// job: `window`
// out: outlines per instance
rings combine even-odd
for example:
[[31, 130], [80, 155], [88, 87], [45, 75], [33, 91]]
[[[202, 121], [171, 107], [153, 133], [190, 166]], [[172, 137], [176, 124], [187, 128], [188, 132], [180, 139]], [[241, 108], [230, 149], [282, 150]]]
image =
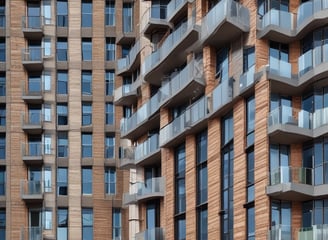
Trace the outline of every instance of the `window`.
[[289, 48], [288, 44], [284, 44], [277, 42], [270, 41], [269, 58], [269, 60], [270, 68], [274, 70], [279, 70], [280, 68], [281, 62], [285, 62], [288, 63], [289, 61]]
[[246, 123], [246, 141], [247, 147], [248, 147], [254, 144], [254, 140], [255, 122], [255, 99], [253, 95], [246, 100], [246, 116], [247, 114]]
[[176, 213], [175, 220], [175, 239], [179, 240], [183, 240], [186, 239], [186, 224], [185, 220], [186, 202], [185, 176], [185, 168], [186, 160], [185, 145], [183, 144], [176, 148], [175, 151], [175, 215]]
[[43, 47], [44, 57], [48, 57], [51, 56], [51, 39], [48, 37], [44, 37], [43, 42]]
[[320, 226], [325, 226], [328, 222], [328, 199], [316, 199], [318, 200], [306, 201], [308, 202], [303, 202], [302, 211], [302, 226], [303, 228], [307, 228], [310, 230], [315, 225], [317, 225], [320, 232], [321, 232], [322, 227]]
[[43, 2], [42, 11], [44, 19], [44, 23], [47, 24], [51, 24], [51, 2], [50, 0], [46, 0], [44, 1]]
[[111, 195], [116, 193], [116, 169], [114, 168], [106, 168], [105, 171], [105, 193]]
[[167, 9], [167, 5], [169, 1], [167, 0], [154, 0], [152, 1], [151, 12], [151, 17], [153, 18], [162, 19], [166, 19], [167, 15], [166, 16]]
[[255, 210], [254, 206], [247, 208], [247, 240], [255, 240]]
[[68, 47], [67, 38], [58, 38], [57, 41], [57, 61], [67, 61], [68, 59]]
[[68, 94], [68, 71], [66, 70], [59, 70], [61, 71], [57, 71], [57, 94]]
[[68, 110], [67, 103], [59, 103], [61, 104], [57, 104], [57, 124], [60, 125], [67, 125], [68, 123]]
[[6, 239], [6, 209], [0, 209], [0, 239]]
[[269, 0], [258, 0], [257, 4], [258, 6], [258, 14], [263, 17], [270, 9], [275, 9], [281, 11], [288, 12], [289, 10], [289, 0], [267, 1]]
[[92, 168], [90, 167], [83, 167], [82, 170], [82, 194], [92, 194]]
[[0, 38], [0, 60], [1, 62], [5, 62], [6, 60], [6, 42], [5, 38]]
[[134, 31], [133, 30], [133, 3], [123, 3], [123, 22], [123, 32], [125, 33]]
[[5, 133], [0, 133], [0, 159], [5, 159], [6, 157], [6, 137]]
[[0, 96], [6, 96], [6, 73], [4, 72], [0, 72]]
[[[3, 0], [1, 1], [0, 2], [0, 28], [2, 28], [6, 27], [6, 23], [5, 8], [5, 2], [7, 1]], [[1, 238], [1, 233], [0, 236]]]
[[57, 239], [66, 240], [68, 239], [68, 209], [66, 208], [58, 208], [57, 211]]
[[105, 118], [106, 125], [113, 125], [114, 123], [114, 105], [111, 103], [106, 103], [106, 114], [105, 112], [106, 120]]
[[160, 209], [159, 202], [157, 201], [148, 201], [146, 205], [146, 227], [148, 230], [155, 229], [155, 228], [160, 226]]
[[44, 151], [43, 149], [44, 154], [48, 155], [52, 154], [52, 146], [51, 142], [52, 142], [51, 134], [44, 134]]
[[92, 104], [88, 102], [83, 102], [82, 105], [82, 125], [84, 126], [93, 124], [92, 123]]
[[41, 94], [42, 88], [42, 86], [41, 75], [37, 74], [39, 75], [30, 74], [28, 80], [28, 93], [31, 94]]
[[286, 201], [271, 200], [271, 224], [270, 239], [275, 239], [274, 236], [277, 236], [281, 234], [281, 239], [292, 239], [291, 236], [291, 203]]
[[251, 67], [255, 66], [255, 47], [252, 47], [244, 49], [243, 56], [243, 71], [244, 73], [248, 71]]
[[92, 59], [92, 39], [90, 38], [83, 38], [82, 41], [82, 61], [91, 61]]
[[42, 154], [42, 136], [40, 135], [29, 135], [28, 138], [28, 156], [41, 156]]
[[115, 76], [115, 71], [113, 70], [107, 70], [105, 74], [106, 86], [106, 96], [113, 96], [114, 90], [114, 86], [115, 86], [114, 82]]
[[207, 205], [203, 205], [197, 209], [197, 230], [198, 228], [197, 235], [197, 239], [202, 240], [207, 240], [208, 238], [208, 214]]
[[67, 0], [57, 0], [57, 27], [68, 27], [68, 4]]
[[115, 136], [110, 136], [112, 135], [107, 134], [105, 138], [105, 158], [114, 158], [115, 152]]
[[4, 104], [0, 104], [0, 126], [5, 126], [6, 124], [6, 105]]
[[106, 0], [105, 13], [105, 25], [108, 26], [115, 26], [115, 1], [113, 0]]
[[286, 96], [282, 96], [275, 94], [271, 94], [270, 105], [270, 113], [269, 124], [277, 123], [281, 123], [284, 124], [289, 122], [294, 120], [293, 119], [292, 102], [291, 97]]
[[221, 224], [221, 239], [226, 239], [233, 240], [233, 230], [234, 224], [233, 213], [233, 161], [234, 157], [233, 140], [233, 136], [234, 132], [233, 127], [233, 113], [229, 113], [222, 118], [221, 125], [222, 132], [221, 141], [221, 207], [222, 211], [220, 212]]
[[216, 77], [220, 82], [227, 81], [229, 78], [229, 49], [227, 48], [223, 48], [219, 50], [216, 55]]
[[52, 228], [52, 210], [50, 209], [45, 209], [43, 213], [43, 218], [44, 222], [43, 227], [45, 230], [51, 230]]
[[65, 167], [61, 167], [57, 168], [57, 195], [61, 195], [66, 196], [68, 193], [68, 169]]
[[92, 27], [92, 8], [93, 8], [92, 4], [92, 0], [82, 0], [82, 10], [81, 15], [82, 13], [81, 20], [82, 27]]
[[255, 150], [251, 149], [247, 152], [247, 190], [247, 202], [251, 202], [254, 201], [255, 192], [254, 187], [255, 182], [254, 179], [254, 151]]
[[68, 133], [66, 132], [58, 132], [57, 135], [57, 157], [68, 157]]
[[119, 208], [113, 208], [112, 211], [112, 227], [113, 231], [112, 235], [112, 239], [121, 239], [121, 234], [122, 230], [121, 223], [121, 209]]
[[82, 208], [82, 240], [93, 240], [93, 209], [89, 208]]
[[88, 157], [92, 157], [92, 134], [90, 133], [82, 133], [82, 157], [84, 158]]
[[0, 196], [4, 196], [6, 193], [6, 170], [4, 166], [1, 166], [0, 169]]
[[27, 118], [28, 123], [33, 124], [41, 124], [41, 105], [30, 105], [32, 104], [28, 105], [28, 120]]
[[115, 59], [115, 38], [106, 38], [106, 61], [114, 61]]
[[270, 144], [270, 184], [273, 185], [281, 183], [286, 183], [290, 182], [290, 171], [289, 167], [290, 157], [290, 149], [289, 145]]
[[51, 89], [51, 72], [49, 71], [44, 71], [42, 76], [43, 84], [43, 90], [48, 91], [52, 90]]
[[92, 71], [82, 71], [82, 94], [85, 95], [91, 95], [92, 93]]
[[26, 57], [24, 54], [24, 60], [31, 61], [41, 61], [42, 55], [42, 53], [41, 40], [29, 40], [28, 43], [28, 51]]

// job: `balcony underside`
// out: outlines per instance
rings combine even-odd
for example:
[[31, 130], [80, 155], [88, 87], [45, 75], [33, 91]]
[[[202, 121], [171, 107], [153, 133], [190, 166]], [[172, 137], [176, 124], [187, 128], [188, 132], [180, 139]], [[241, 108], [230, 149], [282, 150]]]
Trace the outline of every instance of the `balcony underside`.
[[26, 70], [30, 72], [41, 72], [43, 69], [43, 61], [22, 61], [22, 63]]
[[120, 159], [119, 162], [119, 168], [124, 169], [128, 169], [132, 168], [136, 166], [135, 160], [134, 159], [130, 159], [124, 158], [126, 159]]
[[41, 104], [43, 101], [43, 96], [41, 95], [23, 95], [22, 98], [26, 103]]
[[199, 39], [199, 26], [194, 26], [193, 28], [188, 30], [183, 39], [180, 40], [177, 45], [172, 48], [167, 55], [156, 64], [154, 64], [154, 67], [144, 75], [144, 80], [154, 85], [160, 86], [162, 78], [176, 68], [174, 67], [181, 66], [186, 61], [186, 57], [188, 53], [188, 48]]
[[144, 35], [150, 37], [151, 35], [154, 31], [159, 32], [164, 32], [171, 28], [171, 24], [165, 19], [162, 19], [150, 18], [145, 27], [143, 31]]
[[42, 124], [37, 125], [23, 124], [22, 128], [24, 132], [31, 134], [40, 134], [44, 131], [43, 130]]
[[276, 124], [273, 126], [269, 126], [268, 129], [268, 135], [270, 139], [270, 143], [290, 144], [297, 143], [301, 143], [312, 139], [312, 130], [308, 129], [301, 128], [296, 125], [288, 124]]
[[117, 70], [117, 73], [116, 74], [120, 76], [130, 75], [139, 67], [141, 63], [140, 56], [140, 50], [136, 55], [132, 63], [131, 63], [125, 68], [121, 70]]
[[25, 38], [33, 40], [42, 39], [43, 35], [43, 29], [41, 28], [36, 29], [30, 28], [23, 28], [22, 30]]
[[269, 196], [276, 199], [291, 201], [307, 201], [313, 199], [323, 198], [327, 198], [328, 196], [328, 184], [320, 185], [316, 186], [296, 183], [281, 183], [283, 184], [279, 184], [271, 186], [267, 186], [266, 193]]
[[160, 165], [161, 163], [161, 151], [159, 147], [156, 151], [149, 154], [141, 159], [139, 159], [135, 161], [138, 166], [142, 166], [142, 167], [151, 165], [155, 166], [156, 165]]
[[134, 44], [136, 37], [136, 36], [135, 32], [127, 32], [123, 33], [120, 33], [117, 38], [117, 44], [122, 45], [130, 45]]
[[42, 204], [43, 200], [43, 194], [35, 194], [31, 195], [27, 194], [24, 194], [23, 193], [22, 198], [25, 202], [27, 204]]
[[123, 97], [122, 95], [120, 98], [114, 100], [114, 104], [118, 106], [125, 106], [123, 105], [128, 106], [134, 104], [137, 100], [137, 91], [135, 90], [136, 91], [132, 91], [129, 93], [125, 93]]
[[190, 2], [186, 0], [182, 0], [184, 1], [181, 6], [179, 6], [177, 10], [176, 8], [171, 15], [167, 18], [167, 22], [168, 21], [172, 23], [176, 22], [177, 20], [182, 18], [187, 14], [188, 8], [188, 2]]
[[23, 156], [22, 159], [26, 165], [42, 165], [43, 163], [43, 157], [41, 156]]

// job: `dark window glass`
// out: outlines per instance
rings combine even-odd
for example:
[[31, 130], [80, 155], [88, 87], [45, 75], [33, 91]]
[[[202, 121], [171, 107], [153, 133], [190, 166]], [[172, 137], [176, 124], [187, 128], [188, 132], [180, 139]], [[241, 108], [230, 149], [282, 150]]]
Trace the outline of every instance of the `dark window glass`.
[[57, 41], [57, 61], [67, 61], [68, 59], [68, 47], [67, 38], [58, 38]]
[[175, 205], [176, 203], [175, 209], [176, 213], [184, 213], [186, 209], [186, 199], [185, 178], [185, 164], [186, 158], [185, 147], [186, 146], [182, 145], [175, 150], [175, 194], [176, 192], [175, 200], [176, 198]]
[[115, 71], [113, 70], [108, 70], [108, 72], [107, 70], [105, 74], [106, 86], [106, 96], [113, 96], [114, 90]]
[[0, 38], [0, 61], [2, 61], [2, 62], [6, 61], [6, 42], [5, 38]]
[[116, 194], [116, 169], [112, 167], [110, 168], [106, 168], [105, 171], [105, 193], [108, 194]]
[[66, 70], [59, 70], [61, 71], [57, 71], [57, 94], [68, 94], [68, 71]]
[[89, 208], [82, 208], [82, 240], [93, 240], [93, 209]]
[[244, 49], [243, 56], [243, 72], [247, 72], [251, 67], [255, 65], [255, 47], [252, 47]]
[[82, 0], [82, 8], [81, 15], [82, 13], [81, 19], [82, 17], [81, 21], [82, 27], [92, 27], [92, 10], [93, 12], [92, 0]]
[[83, 102], [82, 105], [82, 125], [84, 126], [93, 124], [92, 123], [92, 103], [87, 102]]
[[82, 41], [82, 61], [91, 61], [92, 59], [92, 39], [88, 38], [83, 38]]
[[83, 167], [82, 170], [82, 194], [92, 194], [92, 168], [90, 167]]
[[106, 38], [106, 61], [114, 61], [115, 59], [115, 48], [116, 50], [115, 38]]
[[113, 228], [112, 235], [112, 239], [121, 239], [122, 231], [122, 222], [121, 209], [119, 208], [113, 208], [112, 211], [112, 230]]
[[65, 167], [59, 167], [57, 170], [57, 195], [67, 195], [68, 193], [68, 169]]
[[292, 239], [291, 236], [291, 203], [286, 201], [280, 201], [272, 200], [271, 203], [271, 231], [269, 232], [270, 236], [270, 239], [274, 239], [274, 237], [279, 235], [283, 239]]
[[0, 195], [2, 195], [2, 196], [6, 194], [6, 168], [3, 166], [1, 166], [0, 169]]
[[105, 112], [106, 120], [105, 118], [106, 125], [113, 125], [114, 123], [114, 105], [111, 103], [106, 103], [106, 114]]
[[92, 71], [82, 71], [82, 94], [85, 95], [91, 95], [92, 93]]
[[92, 134], [88, 133], [82, 133], [82, 157], [84, 158], [88, 157], [92, 157]]
[[0, 72], [0, 96], [6, 96], [6, 73], [2, 72]]
[[6, 134], [4, 133], [0, 133], [0, 159], [5, 159], [6, 157]]
[[114, 158], [115, 154], [115, 137], [110, 135], [106, 135], [105, 142], [105, 158]]
[[4, 104], [0, 104], [0, 126], [5, 126], [6, 124], [6, 105]]
[[247, 146], [250, 146], [254, 144], [254, 139], [255, 121], [255, 100], [254, 95], [246, 100], [246, 110], [247, 114], [246, 125], [246, 129], [247, 133], [246, 138]]
[[249, 207], [251, 208], [247, 208], [247, 240], [255, 240], [255, 211], [254, 207]]
[[108, 26], [115, 26], [115, 1], [113, 0], [106, 0], [105, 13], [105, 25]]
[[124, 33], [128, 32], [132, 32], [133, 30], [133, 3], [123, 3], [123, 22], [123, 31]]
[[57, 104], [57, 124], [60, 125], [67, 125], [68, 123], [68, 108], [67, 103], [59, 103], [61, 104]]
[[6, 239], [6, 210], [4, 209], [0, 209], [0, 239]]
[[57, 27], [68, 27], [68, 4], [67, 0], [57, 0]]
[[57, 135], [57, 157], [68, 157], [68, 133], [66, 132], [58, 132]]
[[197, 209], [197, 240], [207, 240], [208, 238], [208, 214], [207, 205], [206, 205]]
[[216, 57], [216, 78], [220, 80], [218, 81], [227, 81], [229, 78], [229, 49], [227, 48], [223, 48], [217, 52]]

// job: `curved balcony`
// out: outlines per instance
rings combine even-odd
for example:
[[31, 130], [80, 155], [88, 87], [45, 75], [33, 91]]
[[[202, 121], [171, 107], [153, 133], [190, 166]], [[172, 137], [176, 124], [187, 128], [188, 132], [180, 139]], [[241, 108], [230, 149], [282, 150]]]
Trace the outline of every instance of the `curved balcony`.
[[188, 8], [188, 4], [189, 2], [193, 2], [193, 0], [172, 0], [168, 3], [167, 8], [167, 21], [170, 22], [175, 22], [176, 19], [178, 19], [187, 14]]
[[201, 39], [203, 45], [221, 46], [226, 43], [234, 39], [244, 32], [248, 32], [250, 28], [250, 21], [249, 10], [245, 7], [238, 3], [232, 0], [222, 0], [215, 5], [207, 14], [202, 20]]
[[140, 41], [137, 41], [134, 46], [130, 49], [129, 54], [124, 58], [118, 59], [117, 62], [117, 75], [121, 75], [125, 73], [129, 73], [131, 74], [140, 64]]
[[268, 133], [271, 142], [277, 142], [275, 143], [285, 144], [300, 143], [323, 135], [328, 132], [327, 124], [328, 126], [328, 108], [318, 109], [314, 113], [310, 113], [305, 110], [284, 106], [272, 110], [269, 114], [268, 121]]
[[43, 17], [39, 16], [23, 16], [22, 19], [22, 30], [25, 38], [32, 39], [42, 39], [43, 35], [44, 19]]
[[203, 69], [203, 60], [193, 60], [189, 63], [188, 63], [184, 69], [177, 73], [175, 72], [171, 74], [169, 81], [160, 88], [161, 96], [161, 106], [171, 107], [177, 104], [182, 104], [191, 99], [195, 99], [204, 93], [205, 85]]
[[172, 71], [175, 67], [180, 66], [185, 62], [188, 53], [187, 49], [194, 43], [198, 40], [199, 34], [198, 26], [194, 23], [193, 19], [190, 19], [182, 24], [166, 38], [160, 48], [145, 59], [144, 66], [143, 64], [142, 69], [144, 76], [144, 80], [154, 85], [161, 86], [161, 80], [168, 72]]
[[207, 123], [206, 120], [208, 116], [208, 98], [205, 96], [187, 108], [184, 113], [179, 116], [160, 130], [160, 147], [169, 147], [181, 142], [182, 142], [187, 134], [190, 134], [198, 131], [205, 127]]
[[131, 117], [127, 118], [122, 118], [120, 123], [121, 135], [122, 138], [134, 139], [152, 129], [159, 127], [159, 116], [158, 112], [160, 105], [160, 92], [158, 92], [147, 102], [140, 107]]
[[134, 204], [138, 202], [147, 201], [153, 199], [160, 198], [164, 197], [165, 193], [165, 181], [164, 177], [158, 177], [156, 178], [152, 178], [148, 180], [144, 183], [145, 182], [138, 182], [134, 184], [130, 187], [132, 192], [133, 193], [125, 193], [123, 196], [123, 205], [125, 205]]
[[294, 201], [305, 201], [321, 197], [324, 198], [328, 196], [328, 184], [314, 185], [315, 179], [316, 178], [314, 169], [309, 168], [297, 167], [287, 167], [280, 167], [270, 172], [270, 180], [266, 190], [267, 195], [274, 198], [283, 200]]
[[27, 203], [42, 203], [43, 199], [43, 185], [41, 181], [35, 181], [21, 180], [21, 198]]
[[312, 225], [311, 227], [303, 228], [299, 229], [298, 234], [298, 240], [308, 240], [312, 239], [321, 240], [328, 239], [328, 224], [324, 224], [320, 225]]
[[149, 36], [154, 30], [158, 31], [162, 30], [164, 31], [170, 28], [171, 26], [168, 22], [166, 18], [167, 14], [167, 6], [165, 5], [155, 5], [157, 6], [152, 6], [147, 9], [141, 18], [140, 27], [141, 31], [143, 32], [145, 36]]
[[25, 163], [27, 165], [42, 165], [43, 161], [43, 144], [38, 142], [29, 142], [31, 143], [23, 144], [22, 147], [22, 159]]
[[157, 228], [150, 229], [146, 229], [146, 230], [135, 234], [135, 240], [163, 240], [165, 239], [164, 234], [164, 229], [162, 228], [157, 227]]
[[41, 134], [43, 130], [43, 120], [41, 110], [38, 112], [29, 112], [28, 114], [22, 113], [21, 119], [22, 121], [22, 129], [26, 132], [32, 134]]
[[136, 102], [137, 98], [137, 87], [135, 87], [135, 84], [126, 84], [128, 85], [123, 85], [116, 89], [115, 88], [114, 97], [114, 101], [115, 105], [119, 106], [128, 105], [128, 106], [131, 105]]
[[34, 47], [32, 48], [23, 49], [22, 52], [22, 63], [26, 70], [31, 71], [42, 71], [43, 67], [43, 57], [44, 59], [43, 52], [43, 48], [39, 47]]

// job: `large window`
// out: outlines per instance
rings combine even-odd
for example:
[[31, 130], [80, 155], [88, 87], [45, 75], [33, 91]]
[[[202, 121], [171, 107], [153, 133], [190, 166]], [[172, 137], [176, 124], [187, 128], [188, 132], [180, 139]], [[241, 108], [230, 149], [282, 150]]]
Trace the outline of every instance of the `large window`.
[[67, 125], [68, 123], [68, 110], [67, 103], [59, 103], [61, 104], [57, 104], [57, 124], [60, 125]]
[[68, 27], [68, 4], [67, 0], [57, 0], [57, 27]]
[[106, 38], [106, 61], [114, 61], [115, 59], [115, 46], [116, 46], [115, 42], [115, 38], [109, 37], [111, 38]]
[[117, 194], [116, 193], [116, 169], [113, 167], [109, 168], [106, 168], [105, 171], [105, 193], [109, 195]]
[[82, 13], [81, 20], [82, 27], [92, 27], [92, 10], [93, 12], [92, 0], [82, 0], [82, 8], [81, 15]]
[[216, 55], [216, 78], [220, 81], [227, 81], [229, 78], [229, 49], [227, 48], [223, 48], [219, 50]]
[[82, 133], [82, 156], [83, 158], [92, 157], [92, 134], [90, 133]]
[[291, 203], [286, 201], [271, 200], [271, 224], [270, 239], [276, 239], [275, 236], [280, 236], [280, 239], [292, 239], [291, 236]]
[[128, 32], [132, 32], [133, 30], [133, 3], [123, 3], [123, 31], [124, 33]]
[[255, 47], [248, 47], [250, 48], [245, 48], [243, 54], [243, 71], [244, 73], [248, 71], [249, 69], [255, 65]]
[[6, 73], [4, 72], [0, 72], [0, 96], [6, 96]]
[[112, 235], [112, 239], [121, 239], [122, 231], [122, 224], [121, 209], [119, 208], [113, 208], [112, 211], [112, 228], [113, 230]]
[[290, 157], [290, 149], [289, 145], [270, 144], [270, 184], [272, 185], [282, 183], [286, 183], [290, 182], [290, 171], [289, 167]]
[[233, 228], [234, 223], [233, 214], [234, 214], [233, 207], [233, 171], [234, 158], [233, 137], [234, 132], [233, 125], [233, 115], [234, 114], [230, 113], [223, 117], [221, 124], [222, 133], [221, 140], [221, 207], [222, 211], [220, 212], [221, 218], [221, 239], [233, 240]]
[[42, 86], [41, 75], [39, 74], [30, 74], [28, 78], [28, 93], [33, 94], [40, 94], [42, 90]]
[[57, 211], [57, 239], [63, 240], [67, 240], [68, 238], [68, 209], [66, 208], [58, 208]]
[[68, 157], [68, 133], [66, 132], [58, 132], [57, 135], [57, 157], [63, 157], [61, 158]]
[[82, 94], [85, 95], [92, 95], [92, 71], [89, 71], [85, 70], [84, 72], [83, 70], [81, 75], [82, 81]]
[[255, 210], [254, 206], [252, 206], [247, 208], [247, 240], [255, 240]]
[[0, 159], [2, 159], [2, 160], [6, 158], [6, 134], [4, 133], [0, 133]]
[[90, 38], [83, 38], [82, 41], [82, 61], [91, 61], [92, 59], [92, 39]]
[[279, 94], [271, 94], [270, 105], [270, 111], [271, 111], [269, 120], [269, 124], [272, 124], [277, 122], [283, 124], [292, 121], [293, 117], [292, 104], [291, 97], [278, 95]]
[[105, 121], [106, 125], [113, 125], [114, 123], [114, 105], [111, 103], [106, 103], [106, 111], [105, 115], [106, 117]]
[[106, 91], [106, 96], [113, 96], [115, 84], [114, 86], [115, 72], [114, 70], [107, 70], [105, 74], [106, 86], [105, 85]]
[[281, 62], [285, 62], [288, 63], [289, 61], [289, 48], [288, 44], [279, 43], [279, 42], [270, 41], [269, 58], [269, 60], [270, 68], [274, 70], [279, 70], [280, 68]]
[[64, 196], [68, 194], [68, 169], [65, 167], [59, 167], [57, 170], [57, 195], [64, 195]]
[[68, 59], [68, 47], [67, 38], [58, 38], [57, 41], [57, 61], [67, 61]]
[[207, 225], [207, 209], [208, 187], [208, 180], [207, 157], [207, 153], [208, 149], [207, 144], [207, 129], [196, 136], [196, 170], [197, 174], [196, 179], [197, 183], [196, 187], [197, 219], [197, 239], [201, 240], [205, 240], [208, 238]]
[[3, 195], [7, 194], [6, 193], [6, 168], [3, 166], [1, 166], [0, 169], [0, 196]]
[[113, 0], [106, 0], [105, 13], [105, 25], [108, 26], [115, 26], [115, 1]]
[[6, 209], [0, 209], [0, 239], [6, 239]]
[[2, 62], [6, 61], [6, 42], [5, 38], [0, 38], [0, 61]]
[[93, 240], [93, 209], [89, 208], [82, 208], [82, 240]]
[[92, 194], [92, 168], [90, 167], [83, 167], [82, 170], [82, 194]]
[[257, 1], [258, 7], [258, 14], [263, 17], [270, 9], [275, 9], [281, 11], [288, 12], [289, 10], [289, 0], [279, 0], [275, 1], [267, 0], [259, 0]]
[[92, 123], [92, 103], [88, 102], [82, 102], [82, 125], [84, 126], [93, 124]]
[[246, 140], [247, 146], [250, 146], [254, 144], [254, 140], [255, 122], [255, 100], [254, 96], [250, 97], [246, 100], [246, 116], [247, 114], [246, 123]]
[[68, 94], [68, 71], [66, 70], [58, 70], [57, 73], [57, 94]]
[[5, 2], [7, 1], [3, 0], [1, 1], [0, 2], [0, 27], [2, 28], [6, 27], [6, 22], [5, 9], [6, 11]]
[[4, 104], [0, 104], [0, 126], [5, 126], [6, 124], [6, 105]]
[[108, 134], [106, 134], [105, 141], [105, 158], [114, 158], [115, 154], [115, 136]]
[[[315, 200], [304, 202], [303, 201], [302, 212], [302, 227], [304, 228], [308, 228], [309, 230], [313, 230], [310, 228], [314, 226], [312, 225], [319, 225], [324, 226], [328, 224], [328, 199], [317, 199], [319, 200]], [[320, 230], [317, 232], [320, 233]]]

